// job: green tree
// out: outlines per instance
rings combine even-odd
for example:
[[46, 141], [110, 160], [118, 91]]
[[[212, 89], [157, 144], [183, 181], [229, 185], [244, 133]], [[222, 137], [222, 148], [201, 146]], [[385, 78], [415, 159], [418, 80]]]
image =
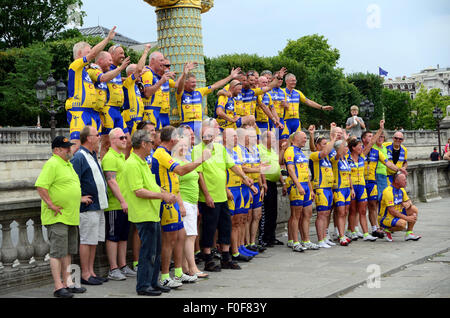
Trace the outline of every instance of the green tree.
[[433, 111], [435, 107], [439, 107], [445, 115], [447, 105], [450, 105], [450, 96], [441, 96], [440, 89], [436, 88], [428, 90], [422, 85], [412, 102], [411, 108], [414, 113], [413, 118], [413, 129], [436, 129], [436, 121], [433, 116]]
[[385, 126], [388, 129], [394, 129], [402, 127], [407, 130], [412, 128], [411, 115], [411, 103], [410, 94], [396, 90], [391, 90], [383, 87], [381, 98], [381, 100], [385, 114], [386, 121]]
[[299, 62], [303, 62], [307, 68], [317, 68], [323, 63], [335, 68], [340, 57], [339, 51], [328, 44], [328, 40], [322, 35], [314, 34], [310, 35], [304, 36], [296, 40], [288, 40], [288, 44], [286, 46], [279, 54], [280, 56], [284, 56], [295, 60]]
[[[28, 46], [35, 41], [41, 42], [53, 37], [62, 30], [70, 19], [70, 8], [77, 6], [82, 7], [82, 0], [49, 0], [45, 1], [39, 0], [24, 0], [20, 1], [12, 0], [2, 0], [2, 7], [0, 11], [0, 37], [3, 48]], [[77, 12], [79, 18], [79, 22], [82, 26], [82, 18], [87, 14], [83, 11]]]

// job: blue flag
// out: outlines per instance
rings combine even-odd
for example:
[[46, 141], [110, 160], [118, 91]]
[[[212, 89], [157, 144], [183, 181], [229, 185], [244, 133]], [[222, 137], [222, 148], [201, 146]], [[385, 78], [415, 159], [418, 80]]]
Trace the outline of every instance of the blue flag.
[[388, 74], [388, 72], [384, 70], [380, 67], [379, 68], [379, 75], [382, 76], [387, 76]]

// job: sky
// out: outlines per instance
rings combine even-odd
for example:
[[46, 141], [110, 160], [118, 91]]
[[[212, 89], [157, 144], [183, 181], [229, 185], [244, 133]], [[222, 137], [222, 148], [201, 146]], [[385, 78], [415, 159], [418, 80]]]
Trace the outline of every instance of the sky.
[[[285, 47], [289, 40], [296, 40], [302, 36], [316, 34], [323, 35], [331, 46], [339, 50], [340, 56], [338, 67], [343, 68], [345, 74], [360, 72], [378, 73], [378, 66], [389, 72], [388, 77], [409, 76], [431, 66], [450, 67], [450, 1], [446, 0], [378, 0], [214, 0], [214, 6], [209, 12], [202, 14], [203, 43], [205, 56], [214, 57], [225, 54], [242, 53], [255, 54], [268, 57], [275, 56]], [[100, 25], [109, 28], [117, 25], [117, 32], [140, 42], [157, 41], [155, 9], [142, 0], [83, 0], [82, 10], [86, 12], [83, 27], [88, 27]]]

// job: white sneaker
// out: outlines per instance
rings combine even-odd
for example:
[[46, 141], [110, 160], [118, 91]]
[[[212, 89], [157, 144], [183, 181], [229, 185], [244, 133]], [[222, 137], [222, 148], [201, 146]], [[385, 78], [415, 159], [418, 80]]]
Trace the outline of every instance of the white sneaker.
[[183, 283], [174, 280], [170, 278], [169, 278], [162, 281], [159, 283], [163, 286], [169, 287], [173, 289], [177, 288], [183, 285], [181, 284]]
[[121, 273], [127, 277], [135, 277], [137, 276], [137, 272], [133, 270], [127, 265], [126, 266], [120, 269]]
[[364, 242], [365, 241], [376, 241], [377, 239], [377, 237], [375, 237], [370, 234], [369, 234], [363, 237]]
[[193, 283], [197, 281], [197, 276], [195, 275], [191, 276], [183, 273], [181, 277], [179, 277], [175, 276], [173, 280], [176, 282], [187, 283]]
[[329, 246], [325, 241], [321, 241], [323, 242], [319, 242], [319, 247], [322, 248], [331, 248], [330, 244]]
[[350, 237], [352, 240], [353, 241], [359, 240], [358, 239], [359, 237], [357, 233], [356, 232], [352, 232], [350, 235]]
[[288, 240], [287, 245], [288, 248], [293, 248], [294, 247], [294, 243], [293, 242], [289, 242]]
[[359, 239], [360, 238], [364, 238], [364, 234], [359, 231], [356, 232], [356, 233]]
[[325, 244], [326, 243], [331, 246], [333, 246], [337, 245], [328, 238], [326, 238], [325, 240]]
[[308, 250], [318, 250], [319, 248], [320, 247], [316, 244], [311, 242], [304, 242], [306, 243], [302, 243], [304, 247]]
[[126, 280], [126, 276], [120, 271], [121, 270], [117, 268], [111, 271], [111, 269], [108, 274], [107, 278], [112, 280], [119, 281]]
[[422, 237], [419, 235], [417, 235], [413, 233], [409, 233], [411, 234], [405, 235], [405, 241], [412, 240], [416, 241], [420, 239]]
[[295, 244], [292, 249], [294, 250], [292, 251], [299, 252], [304, 252], [305, 249], [303, 247], [300, 243], [296, 244]]
[[353, 233], [349, 230], [346, 230], [344, 234], [346, 237], [351, 238], [352, 234]]

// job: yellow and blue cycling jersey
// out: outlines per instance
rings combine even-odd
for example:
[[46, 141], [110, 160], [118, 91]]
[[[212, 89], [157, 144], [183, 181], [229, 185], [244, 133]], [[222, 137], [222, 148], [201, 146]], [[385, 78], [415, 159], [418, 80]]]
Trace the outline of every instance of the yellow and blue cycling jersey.
[[[297, 178], [299, 183], [309, 182], [309, 172], [308, 159], [300, 148], [296, 146], [291, 146], [286, 149], [284, 156], [284, 161], [287, 167], [289, 165], [294, 165], [295, 174]], [[289, 182], [292, 177], [288, 176], [285, 182]]]
[[[122, 107], [124, 102], [124, 97], [123, 86], [122, 77], [120, 73], [117, 76], [107, 83], [108, 90], [107, 95], [107, 99], [106, 104], [107, 106], [118, 107]], [[110, 67], [110, 71], [114, 70], [118, 67], [112, 64]]]
[[202, 106], [203, 97], [211, 93], [211, 86], [206, 87], [198, 88], [191, 92], [185, 90], [180, 94], [176, 94], [177, 104], [180, 117], [181, 123], [196, 122], [201, 122], [203, 118], [203, 111]]
[[137, 79], [133, 73], [124, 81], [123, 85], [124, 95], [123, 116], [126, 123], [129, 131], [131, 135], [135, 132], [137, 123], [143, 119], [143, 114], [144, 110], [140, 91], [136, 83]]
[[273, 106], [280, 120], [283, 120], [284, 116], [284, 112], [285, 108], [283, 107], [282, 102], [287, 100], [286, 92], [281, 88], [277, 87], [275, 87], [269, 92], [272, 98], [273, 104]]
[[[243, 163], [243, 155], [242, 148], [238, 145], [232, 149], [227, 149], [228, 154], [235, 164], [235, 166], [241, 167]], [[240, 176], [235, 173], [230, 169], [227, 169], [227, 180], [226, 187], [231, 188], [235, 187], [239, 187], [242, 185], [242, 181]]]
[[242, 89], [242, 93], [243, 111], [244, 114], [240, 116], [246, 116], [251, 115], [255, 116], [256, 109], [256, 105], [257, 97], [264, 94], [263, 90], [260, 88], [251, 88], [247, 89]]
[[[408, 154], [407, 148], [402, 145], [400, 145], [398, 161], [395, 164], [398, 168], [402, 168], [405, 162], [407, 162], [407, 158]], [[382, 145], [386, 147], [388, 156], [388, 160], [394, 164], [393, 159], [393, 157], [394, 147], [393, 142], [386, 142]], [[393, 176], [396, 172], [388, 168], [387, 167], [388, 176]]]
[[382, 152], [377, 149], [373, 147], [372, 148], [367, 156], [366, 160], [365, 173], [365, 179], [367, 183], [370, 182], [375, 182], [376, 184], [376, 172], [377, 168], [380, 163], [385, 165], [388, 161], [388, 159]]
[[364, 155], [360, 155], [356, 163], [352, 158], [350, 154], [347, 158], [347, 160], [351, 169], [351, 178], [352, 184], [353, 186], [357, 185], [361, 185], [365, 186], [365, 172], [364, 174], [365, 168], [365, 157]]
[[[162, 102], [161, 101], [162, 96], [161, 92], [161, 86], [156, 92], [148, 98], [144, 96], [142, 99], [144, 108], [143, 115], [143, 120], [149, 120], [158, 129], [158, 123], [161, 106]], [[143, 83], [144, 88], [152, 86], [156, 84], [160, 80], [160, 76], [155, 73], [149, 66], [145, 66], [144, 70], [146, 71], [141, 77], [142, 85]]]
[[[259, 149], [255, 144], [251, 149], [249, 149], [245, 147], [242, 148], [243, 152], [242, 151], [243, 161], [243, 165], [250, 168], [259, 168], [261, 164], [261, 160], [260, 156]], [[247, 175], [252, 179], [254, 183], [258, 183], [259, 182], [260, 174], [259, 172], [255, 172], [253, 173], [248, 173]]]
[[389, 207], [393, 207], [396, 211], [406, 215], [406, 211], [401, 203], [409, 201], [409, 198], [404, 188], [398, 189], [392, 186], [389, 186], [383, 191], [379, 207], [378, 216], [378, 221], [381, 227], [388, 228], [395, 227], [397, 222], [398, 222], [399, 218], [395, 217], [389, 213]]
[[286, 87], [284, 90], [286, 94], [286, 100], [289, 106], [288, 108], [284, 110], [284, 115], [283, 117], [285, 121], [288, 119], [299, 119], [299, 112], [300, 102], [305, 103], [307, 99], [303, 94], [302, 92], [296, 89], [290, 90]]
[[166, 191], [175, 195], [179, 193], [179, 179], [177, 174], [173, 171], [179, 164], [172, 157], [170, 152], [165, 147], [159, 146], [154, 153], [152, 159], [151, 171], [155, 176], [157, 184]]
[[332, 188], [334, 182], [334, 178], [332, 166], [331, 162], [329, 160], [328, 156], [321, 158], [321, 152], [317, 151], [316, 152], [312, 152], [309, 159], [312, 166], [312, 180], [313, 180], [312, 184], [314, 189], [325, 188]]
[[[271, 96], [270, 93], [265, 93], [264, 95], [260, 95], [257, 97], [258, 101], [266, 106], [269, 110], [273, 109], [273, 101]], [[258, 123], [267, 123], [269, 122], [269, 118], [266, 113], [265, 113], [261, 107], [257, 106], [255, 116], [255, 121]]]
[[163, 84], [162, 83], [160, 90], [158, 90], [155, 94], [161, 95], [162, 96], [157, 96], [156, 99], [157, 101], [159, 98], [160, 104], [160, 114], [169, 114], [170, 110], [170, 88], [174, 88], [176, 87], [176, 83], [174, 80], [170, 79]]
[[96, 111], [101, 113], [107, 100], [107, 92], [108, 90], [107, 83], [101, 81], [101, 77], [103, 73], [99, 66], [95, 64], [91, 64], [89, 69], [87, 69], [87, 71], [94, 85], [97, 95], [97, 99], [96, 104], [94, 108]]
[[83, 57], [72, 62], [69, 67], [68, 74], [68, 99], [66, 100], [65, 107], [66, 110], [70, 110], [74, 107], [76, 111], [81, 111], [84, 109], [95, 109], [97, 101], [97, 94], [93, 83], [85, 67], [88, 63], [86, 57]]
[[[232, 118], [236, 117], [235, 104], [235, 98], [233, 97], [219, 96], [218, 100], [216, 104], [216, 108], [222, 108], [226, 115]], [[237, 128], [241, 127], [241, 118], [239, 118], [237, 122], [231, 122], [225, 119], [218, 117], [217, 114], [216, 109], [215, 111], [214, 117], [216, 118], [217, 122], [222, 130], [229, 128], [237, 129]]]
[[349, 164], [347, 160], [341, 158], [337, 159], [336, 154], [332, 156], [330, 156], [330, 161], [332, 165], [333, 172], [334, 178], [333, 189], [339, 189], [350, 188], [351, 169]]
[[[245, 113], [243, 102], [242, 99], [242, 95], [240, 92], [235, 98], [235, 111], [237, 115], [241, 116], [245, 116], [246, 111]], [[228, 92], [229, 90], [230, 84], [227, 84], [223, 89], [223, 90]]]
[[365, 167], [365, 156], [359, 155], [356, 163], [352, 158], [350, 154], [347, 158], [347, 160], [351, 169], [351, 179], [353, 187], [355, 194], [355, 200], [358, 202], [363, 202], [367, 201], [367, 197], [366, 186], [364, 175]]

